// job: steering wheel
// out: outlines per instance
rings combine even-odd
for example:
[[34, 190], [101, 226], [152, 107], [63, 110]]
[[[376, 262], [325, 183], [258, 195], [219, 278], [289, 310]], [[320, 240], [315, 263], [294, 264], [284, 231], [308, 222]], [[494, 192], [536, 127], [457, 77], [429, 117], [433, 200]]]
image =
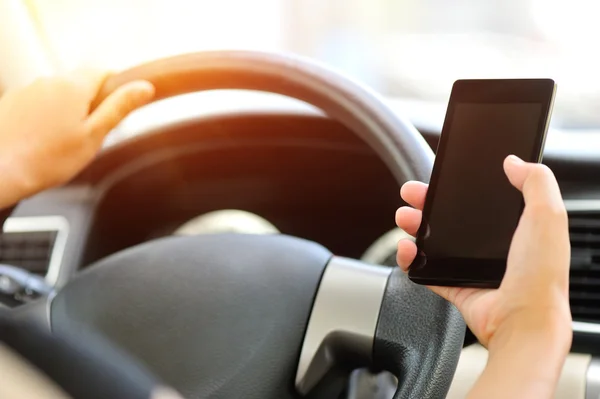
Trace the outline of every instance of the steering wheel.
[[[90, 331], [99, 332], [143, 362], [149, 369], [188, 398], [300, 398], [318, 391], [330, 378], [360, 366], [389, 371], [399, 379], [395, 398], [443, 398], [447, 394], [459, 356], [466, 328], [456, 308], [424, 287], [411, 283], [399, 269], [368, 264], [335, 256], [319, 244], [290, 236], [212, 235], [191, 237], [173, 237], [149, 242], [110, 256], [83, 271], [52, 298], [31, 308], [39, 311], [53, 331], [68, 336], [84, 336]], [[414, 126], [391, 111], [376, 94], [334, 71], [302, 58], [255, 52], [205, 52], [168, 58], [136, 67], [107, 79], [98, 102], [124, 82], [145, 78], [156, 86], [156, 99], [210, 89], [243, 89], [275, 93], [306, 101], [349, 128], [371, 146], [389, 168], [400, 185], [409, 179], [428, 181], [434, 155]]]

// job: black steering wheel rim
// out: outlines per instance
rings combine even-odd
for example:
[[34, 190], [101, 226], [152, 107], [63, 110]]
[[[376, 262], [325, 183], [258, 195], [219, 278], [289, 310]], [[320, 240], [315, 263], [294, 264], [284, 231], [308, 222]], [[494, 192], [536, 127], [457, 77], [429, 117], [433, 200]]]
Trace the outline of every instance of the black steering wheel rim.
[[400, 185], [408, 180], [428, 181], [433, 163], [433, 153], [424, 139], [409, 121], [393, 112], [379, 95], [367, 87], [333, 70], [306, 58], [275, 53], [248, 51], [207, 51], [170, 57], [131, 68], [107, 79], [93, 105], [92, 109], [117, 88], [123, 84], [134, 80], [145, 79], [152, 82], [156, 89], [155, 101], [187, 93], [225, 89], [248, 90], [278, 94], [303, 101], [324, 111], [327, 115], [343, 124], [370, 145], [385, 163]]
[[[82, 335], [87, 330], [99, 331], [143, 360], [153, 371], [190, 397], [292, 397], [310, 392], [335, 365], [365, 365], [388, 370], [397, 376], [399, 383], [395, 398], [444, 397], [449, 387], [462, 345], [464, 322], [455, 308], [425, 288], [412, 284], [398, 271], [341, 260], [316, 244], [287, 237], [209, 236], [194, 238], [174, 238], [151, 242], [111, 256], [92, 266], [65, 286], [52, 300], [48, 308], [48, 319], [52, 329], [66, 335]], [[379, 96], [355, 82], [329, 69], [302, 58], [275, 54], [243, 51], [239, 52], [205, 52], [169, 58], [130, 69], [107, 80], [98, 98], [99, 102], [122, 83], [145, 78], [156, 85], [158, 99], [191, 92], [215, 89], [245, 89], [276, 93], [308, 102], [346, 126], [369, 144], [387, 165], [399, 184], [410, 179], [428, 181], [433, 159], [433, 153], [423, 138], [410, 123], [394, 114]], [[223, 386], [213, 389], [205, 379], [200, 385], [189, 380], [202, 378], [189, 369], [196, 367], [210, 374], [191, 347], [189, 351], [175, 343], [183, 360], [165, 358], [165, 343], [181, 334], [187, 345], [192, 345], [194, 334], [218, 340], [219, 332], [206, 323], [217, 318], [247, 330], [248, 347], [261, 344], [261, 334], [270, 337], [291, 353], [263, 356], [262, 362], [272, 361], [278, 368], [262, 370], [277, 376], [272, 384], [248, 393], [254, 382], [240, 377], [238, 381], [224, 378], [233, 388]], [[308, 360], [304, 356], [320, 297], [328, 296], [327, 277], [335, 267], [373, 280], [370, 306], [363, 312], [369, 326], [356, 332], [351, 324], [341, 332], [334, 328], [323, 336]], [[273, 334], [273, 328], [257, 331], [257, 321], [238, 309], [241, 303], [245, 306], [254, 301], [248, 292], [270, 304], [276, 299], [266, 292], [276, 286], [288, 288], [290, 303], [270, 306], [264, 322], [286, 332], [283, 338]], [[248, 267], [256, 267], [256, 273], [242, 274], [231, 248], [241, 248], [250, 258]], [[348, 288], [336, 283], [334, 289], [348, 298], [338, 312], [351, 312]], [[167, 314], [172, 325], [149, 326], [146, 320], [160, 320], [160, 313]], [[315, 358], [319, 354], [333, 354], [320, 370]], [[168, 313], [183, 310], [190, 318], [187, 322]], [[160, 331], [142, 331], [133, 337], [136, 326]], [[297, 358], [309, 362], [301, 373]], [[227, 287], [238, 294], [233, 300], [227, 294]], [[178, 364], [186, 365], [177, 370], [186, 378], [173, 374]], [[190, 298], [188, 302], [176, 290], [183, 290]], [[237, 313], [235, 320], [222, 313]], [[287, 317], [294, 329], [281, 321]], [[353, 284], [354, 290], [364, 289], [360, 284]], [[211, 299], [201, 296], [211, 292]], [[189, 323], [197, 329], [190, 332]], [[253, 373], [245, 368], [245, 376]]]

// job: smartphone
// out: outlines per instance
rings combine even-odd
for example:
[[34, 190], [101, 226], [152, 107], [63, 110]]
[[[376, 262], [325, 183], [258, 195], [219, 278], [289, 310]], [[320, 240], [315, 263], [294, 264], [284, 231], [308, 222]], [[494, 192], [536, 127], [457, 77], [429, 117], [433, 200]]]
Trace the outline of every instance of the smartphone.
[[422, 221], [416, 236], [417, 256], [409, 268], [409, 278], [416, 283], [427, 285], [494, 288], [499, 286], [504, 275], [510, 244], [524, 205], [521, 193], [510, 184], [503, 170], [503, 162], [508, 155], [513, 154], [528, 162], [541, 162], [545, 139], [551, 115], [556, 88], [555, 82], [550, 79], [502, 79], [498, 80], [459, 80], [454, 83], [425, 201]]

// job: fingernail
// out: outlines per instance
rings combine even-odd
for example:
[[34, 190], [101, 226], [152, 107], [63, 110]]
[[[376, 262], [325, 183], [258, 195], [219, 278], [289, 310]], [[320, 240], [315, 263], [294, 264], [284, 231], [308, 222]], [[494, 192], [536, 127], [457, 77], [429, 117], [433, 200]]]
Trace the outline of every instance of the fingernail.
[[150, 93], [154, 94], [155, 88], [153, 84], [147, 81], [141, 80], [137, 81], [135, 81], [131, 83], [132, 87], [134, 87], [136, 91], [146, 94], [150, 94]]
[[519, 165], [524, 164], [524, 161], [520, 158], [514, 155], [509, 155], [507, 158], [507, 160], [511, 163], [515, 165]]

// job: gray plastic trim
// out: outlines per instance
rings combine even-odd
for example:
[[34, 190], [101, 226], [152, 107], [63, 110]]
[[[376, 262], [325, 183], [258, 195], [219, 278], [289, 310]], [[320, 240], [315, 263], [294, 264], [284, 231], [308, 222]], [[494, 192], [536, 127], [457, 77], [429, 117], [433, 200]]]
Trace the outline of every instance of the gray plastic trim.
[[371, 359], [376, 328], [383, 297], [392, 268], [365, 264], [359, 261], [340, 257], [333, 257], [326, 267], [315, 300], [304, 339], [299, 361], [295, 384], [298, 391], [302, 394], [308, 393], [335, 365], [339, 351], [351, 352], [354, 357], [364, 359], [365, 364]]
[[583, 199], [579, 200], [564, 200], [565, 206], [568, 212], [579, 212], [596, 211], [600, 211], [600, 199], [596, 200], [597, 199]]
[[48, 296], [39, 298], [33, 302], [28, 303], [9, 310], [9, 311], [13, 318], [37, 323], [48, 331], [52, 332], [51, 319], [51, 309], [52, 301], [56, 294], [54, 293]]
[[376, 264], [383, 264], [392, 255], [396, 253], [397, 245], [399, 240], [408, 239], [414, 241], [414, 238], [403, 230], [399, 228], [395, 228], [384, 234], [369, 246], [360, 259], [364, 262]]
[[572, 324], [573, 326], [573, 331], [576, 332], [590, 334], [600, 334], [600, 324], [597, 323], [583, 322], [574, 321]]
[[57, 284], [69, 233], [69, 224], [66, 218], [61, 216], [38, 216], [34, 217], [10, 217], [4, 222], [4, 232], [34, 232], [57, 231], [57, 234], [45, 278], [48, 283], [53, 287]]
[[585, 399], [600, 399], [600, 358], [592, 358], [587, 370], [586, 381], [586, 390]]
[[[600, 200], [596, 200], [592, 199], [590, 200], [587, 199], [583, 200], [564, 200], [565, 207], [568, 213], [589, 212], [600, 211]], [[573, 323], [573, 331], [578, 333], [595, 334], [600, 334], [600, 323], [581, 322], [575, 321]]]

